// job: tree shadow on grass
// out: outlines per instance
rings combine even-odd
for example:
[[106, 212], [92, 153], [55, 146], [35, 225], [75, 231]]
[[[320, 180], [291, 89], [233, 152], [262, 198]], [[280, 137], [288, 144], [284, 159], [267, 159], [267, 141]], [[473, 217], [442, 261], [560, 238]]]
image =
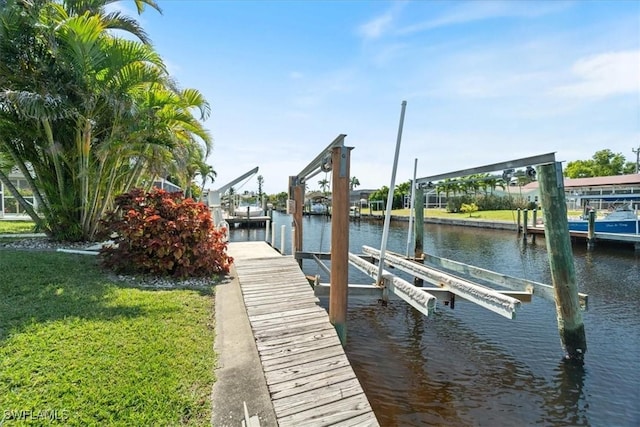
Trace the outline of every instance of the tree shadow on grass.
[[0, 250], [0, 330], [0, 343], [4, 342], [11, 333], [22, 331], [30, 325], [71, 318], [84, 319], [115, 320], [122, 318], [132, 318], [146, 315], [153, 311], [174, 312], [178, 309], [163, 306], [151, 307], [131, 301], [114, 301], [114, 292], [119, 288], [135, 288], [143, 291], [158, 290], [188, 289], [196, 291], [203, 295], [212, 295], [212, 287], [191, 288], [187, 286], [180, 286], [173, 288], [160, 288], [137, 286], [135, 281], [129, 283], [116, 280], [99, 267], [97, 258], [92, 256], [67, 254], [47, 251], [24, 251]]

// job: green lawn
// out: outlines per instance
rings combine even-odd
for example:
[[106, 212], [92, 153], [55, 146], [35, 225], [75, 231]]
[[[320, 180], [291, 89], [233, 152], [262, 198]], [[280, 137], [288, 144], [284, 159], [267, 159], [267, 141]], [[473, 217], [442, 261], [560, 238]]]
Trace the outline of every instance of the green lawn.
[[[472, 219], [477, 219], [491, 221], [517, 221], [517, 211], [503, 210], [498, 210], [494, 211], [482, 211], [474, 212], [471, 216]], [[425, 209], [425, 217], [433, 217], [457, 219], [470, 219], [469, 214], [465, 213], [449, 213], [444, 209]], [[409, 216], [410, 209], [392, 209], [392, 215], [401, 216]], [[369, 214], [369, 209], [362, 209], [363, 214]], [[374, 211], [373, 214], [380, 215], [384, 212]], [[537, 214], [541, 217], [541, 211]]]
[[34, 232], [34, 227], [35, 225], [33, 221], [11, 220], [0, 220], [0, 234], [32, 233]]
[[112, 281], [98, 268], [95, 257], [60, 253], [1, 250], [0, 255], [0, 399], [0, 420], [10, 412], [14, 417], [27, 410], [58, 418], [60, 424], [76, 426], [101, 425], [141, 426], [146, 425], [209, 425], [211, 413], [210, 393], [214, 378], [215, 355], [213, 350], [214, 332], [213, 295], [211, 291], [180, 290], [153, 291], [128, 287]]

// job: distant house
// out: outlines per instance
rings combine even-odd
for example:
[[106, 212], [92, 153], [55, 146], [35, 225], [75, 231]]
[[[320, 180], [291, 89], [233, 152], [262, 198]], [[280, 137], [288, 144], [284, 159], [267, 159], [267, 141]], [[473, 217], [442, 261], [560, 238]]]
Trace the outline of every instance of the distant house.
[[[21, 217], [28, 216], [24, 210], [5, 186], [3, 182], [0, 181], [0, 218], [4, 218], [5, 216], [14, 217]], [[8, 175], [9, 180], [18, 190], [22, 194], [26, 201], [32, 205], [37, 212], [38, 206], [37, 201], [33, 195], [31, 190], [23, 174], [16, 168], [11, 171]]]
[[351, 190], [349, 195], [351, 205], [357, 205], [363, 207], [368, 207], [368, 202], [370, 195], [379, 190], [373, 189], [358, 189], [356, 190]]
[[162, 178], [156, 178], [156, 180], [154, 180], [153, 187], [154, 187], [165, 190], [168, 192], [173, 192], [182, 191], [182, 188], [167, 180]]
[[[589, 199], [589, 196], [596, 196], [621, 194], [640, 194], [640, 174], [629, 174], [627, 175], [622, 175], [573, 179], [565, 178], [564, 181], [565, 194], [568, 209], [580, 209], [582, 200]], [[522, 195], [532, 201], [540, 197], [539, 185], [536, 180], [522, 187]], [[595, 200], [589, 203], [598, 209], [602, 209], [601, 202]]]
[[[11, 217], [28, 217], [28, 215], [6, 187], [0, 180], [0, 218]], [[38, 211], [38, 204], [23, 174], [16, 168], [11, 171], [8, 175], [10, 181], [18, 190], [23, 196], [27, 202], [33, 206], [36, 211]], [[180, 187], [163, 178], [157, 178], [154, 182], [153, 186], [170, 192], [181, 191]]]

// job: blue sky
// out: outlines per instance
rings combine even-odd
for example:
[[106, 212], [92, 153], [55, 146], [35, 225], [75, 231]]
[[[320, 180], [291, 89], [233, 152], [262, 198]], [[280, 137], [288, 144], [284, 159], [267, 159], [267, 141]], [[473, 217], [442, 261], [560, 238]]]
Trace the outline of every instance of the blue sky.
[[[288, 176], [297, 174], [340, 133], [347, 133], [346, 144], [354, 147], [351, 156], [351, 175], [358, 178], [363, 189], [389, 185], [402, 100], [408, 101], [396, 184], [412, 178], [414, 159], [418, 159], [418, 178], [553, 151], [561, 161], [589, 159], [596, 151], [607, 148], [635, 162], [634, 148], [640, 147], [640, 1], [395, 1], [177, 1], [157, 0], [164, 14], [148, 9], [139, 19], [181, 86], [199, 89], [212, 104], [212, 116], [206, 123], [214, 138], [214, 150], [209, 160], [219, 174], [215, 186], [224, 184], [258, 165], [266, 193], [286, 192]], [[258, 190], [255, 176], [240, 190]], [[311, 191], [318, 188], [319, 174], [309, 184]]]

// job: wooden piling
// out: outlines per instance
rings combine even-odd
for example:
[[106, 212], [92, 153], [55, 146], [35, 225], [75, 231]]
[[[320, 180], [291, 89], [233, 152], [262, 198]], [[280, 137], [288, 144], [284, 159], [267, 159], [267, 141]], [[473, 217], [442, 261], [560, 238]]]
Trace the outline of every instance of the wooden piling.
[[587, 348], [585, 332], [578, 294], [578, 290], [568, 225], [566, 204], [561, 163], [557, 162], [539, 166], [538, 173], [545, 227], [545, 238], [554, 289], [559, 333], [568, 359], [582, 361]]
[[588, 213], [588, 222], [587, 245], [587, 249], [590, 250], [594, 248], [595, 246], [595, 216], [596, 218], [595, 212], [592, 208]]
[[[304, 201], [304, 185], [298, 185], [293, 186], [294, 198], [294, 210], [293, 215], [294, 226], [296, 230], [294, 237], [292, 248], [292, 255], [303, 250], [303, 222], [302, 224]], [[303, 260], [298, 258], [298, 264], [302, 269]]]
[[[537, 207], [532, 210], [532, 227], [537, 227], [537, 215], [538, 209]], [[532, 243], [533, 242], [535, 242], [536, 237], [536, 233], [532, 233], [531, 236]]]
[[526, 241], [528, 232], [528, 209], [524, 209], [523, 212], [523, 229], [522, 227], [523, 233], [523, 240]]
[[517, 208], [517, 233], [519, 234], [521, 231], [522, 230], [521, 225], [521, 209], [519, 208]]
[[349, 258], [349, 212], [350, 204], [349, 200], [350, 168], [350, 148], [342, 146], [332, 148], [332, 221], [331, 244], [331, 272], [330, 283], [329, 316], [330, 321], [334, 326], [342, 344], [346, 345], [347, 333], [348, 278]]
[[[417, 260], [424, 259], [423, 255], [424, 253], [424, 190], [418, 185], [415, 191], [414, 216], [415, 216], [414, 231], [415, 238], [414, 251], [414, 259]], [[414, 286], [423, 287], [423, 280], [416, 277], [414, 279]]]

